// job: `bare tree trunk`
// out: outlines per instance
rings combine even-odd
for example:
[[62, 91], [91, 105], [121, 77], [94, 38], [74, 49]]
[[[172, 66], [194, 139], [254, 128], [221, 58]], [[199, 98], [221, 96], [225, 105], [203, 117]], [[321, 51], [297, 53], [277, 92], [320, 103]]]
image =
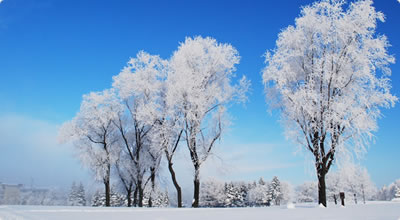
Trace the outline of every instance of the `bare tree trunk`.
[[130, 187], [127, 191], [127, 206], [130, 207], [132, 206], [132, 197], [131, 199], [132, 191], [132, 187]]
[[194, 199], [192, 205], [193, 208], [198, 208], [199, 206], [199, 201], [200, 187], [199, 170], [200, 167], [199, 166], [195, 166], [195, 170], [194, 183]]
[[104, 180], [105, 190], [105, 206], [109, 207], [110, 205], [110, 183], [109, 178]]
[[140, 180], [138, 180], [137, 189], [138, 187], [138, 207], [143, 207], [143, 198], [144, 194], [143, 192], [142, 181]]
[[172, 161], [168, 161], [168, 166], [175, 189], [176, 187], [177, 195], [177, 204], [178, 208], [181, 208], [182, 206], [182, 193], [181, 188], [177, 181], [175, 172], [173, 168], [173, 164]]
[[326, 184], [325, 179], [327, 171], [326, 172], [325, 168], [320, 168], [322, 169], [317, 169], [318, 179], [318, 189], [319, 201], [318, 203], [323, 205], [326, 207], [327, 207], [326, 190]]
[[155, 190], [155, 181], [156, 173], [156, 169], [155, 167], [151, 167], [150, 170], [151, 174], [150, 179], [151, 177], [152, 190], [151, 190], [148, 202], [148, 206], [151, 207], [152, 207], [152, 197], [153, 193]]
[[133, 206], [136, 207], [138, 203], [137, 198], [138, 191], [138, 187], [136, 187], [134, 191], [134, 195]]

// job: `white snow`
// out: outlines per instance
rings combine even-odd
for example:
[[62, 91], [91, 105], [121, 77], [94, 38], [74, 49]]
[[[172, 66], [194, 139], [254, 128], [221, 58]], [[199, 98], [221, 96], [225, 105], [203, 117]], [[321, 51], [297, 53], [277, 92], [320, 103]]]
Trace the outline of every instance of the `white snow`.
[[349, 205], [344, 209], [337, 205], [329, 204], [327, 208], [321, 209], [315, 204], [296, 204], [296, 209], [289, 209], [285, 206], [275, 207], [253, 208], [198, 208], [200, 209], [184, 208], [180, 209], [174, 208], [114, 208], [89, 207], [25, 206], [0, 206], [0, 220], [29, 220], [31, 219], [50, 220], [56, 219], [59, 220], [70, 220], [93, 219], [100, 220], [137, 219], [160, 220], [184, 220], [188, 219], [193, 220], [220, 220], [224, 219], [235, 220], [252, 219], [250, 220], [265, 219], [281, 219], [285, 220], [292, 219], [301, 219], [316, 220], [322, 219], [361, 220], [400, 219], [400, 203], [390, 202], [370, 202], [365, 205], [361, 204], [357, 205]]
[[296, 206], [292, 203], [288, 203], [287, 205], [287, 209], [294, 209], [295, 207]]

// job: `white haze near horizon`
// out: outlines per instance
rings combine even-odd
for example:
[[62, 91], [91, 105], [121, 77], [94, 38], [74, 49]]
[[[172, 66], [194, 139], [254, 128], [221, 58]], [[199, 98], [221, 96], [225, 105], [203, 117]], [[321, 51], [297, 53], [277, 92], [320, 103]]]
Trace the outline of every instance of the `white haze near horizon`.
[[15, 114], [4, 114], [0, 116], [0, 149], [2, 149], [0, 156], [1, 165], [0, 168], [0, 182], [4, 183], [15, 184], [21, 183], [29, 186], [38, 187], [69, 187], [73, 181], [79, 181], [88, 182], [88, 172], [82, 168], [78, 161], [74, 156], [73, 149], [66, 145], [60, 145], [57, 140], [57, 135], [58, 125], [26, 116]]
[[[0, 156], [0, 182], [4, 183], [15, 184], [21, 183], [28, 186], [54, 188], [58, 187], [68, 189], [73, 181], [80, 182], [93, 190], [93, 186], [102, 187], [93, 178], [88, 169], [83, 167], [79, 161], [74, 155], [74, 148], [69, 144], [60, 144], [57, 139], [59, 124], [23, 115], [12, 113], [1, 113], [0, 118], [0, 148], [2, 152]], [[297, 161], [287, 162], [283, 161], [279, 158], [274, 158], [268, 155], [274, 155], [273, 151], [284, 146], [265, 143], [263, 144], [250, 142], [245, 144], [224, 142], [218, 143], [212, 155], [201, 168], [202, 181], [209, 179], [228, 180], [256, 180], [262, 176], [269, 176], [281, 169], [288, 169], [304, 164]], [[176, 156], [174, 165], [178, 179], [187, 197], [188, 202], [191, 202], [192, 190], [193, 167], [185, 148], [181, 148], [180, 152]], [[172, 187], [168, 170], [162, 166], [160, 178], [161, 184]], [[312, 179], [314, 175], [311, 171], [307, 178]], [[225, 139], [233, 139], [228, 132]], [[298, 179], [302, 182], [304, 178]]]

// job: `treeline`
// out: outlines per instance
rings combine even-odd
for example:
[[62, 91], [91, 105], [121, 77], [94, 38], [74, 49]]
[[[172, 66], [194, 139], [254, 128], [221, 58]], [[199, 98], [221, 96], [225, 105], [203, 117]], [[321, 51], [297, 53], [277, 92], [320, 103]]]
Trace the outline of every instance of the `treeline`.
[[250, 182], [239, 181], [237, 182], [223, 182], [212, 180], [205, 181], [202, 186], [200, 207], [258, 207], [285, 204], [291, 199], [291, 186], [287, 183], [281, 183], [277, 177], [274, 177], [271, 182], [266, 182], [261, 177], [258, 181]]

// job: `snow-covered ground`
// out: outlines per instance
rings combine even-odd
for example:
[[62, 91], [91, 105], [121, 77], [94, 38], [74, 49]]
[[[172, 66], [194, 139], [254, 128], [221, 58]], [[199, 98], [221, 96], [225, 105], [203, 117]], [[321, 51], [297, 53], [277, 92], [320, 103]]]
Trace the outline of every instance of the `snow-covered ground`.
[[84, 219], [107, 220], [125, 219], [156, 220], [241, 220], [274, 219], [299, 219], [316, 220], [324, 219], [373, 220], [400, 220], [400, 203], [392, 202], [374, 202], [363, 205], [351, 205], [344, 207], [330, 205], [329, 208], [320, 208], [314, 205], [309, 205], [299, 204], [293, 209], [289, 209], [285, 206], [278, 207], [256, 208], [203, 208], [197, 209], [185, 208], [181, 209], [173, 208], [117, 208], [83, 207], [61, 207], [39, 206], [0, 206], [0, 220], [77, 220]]

